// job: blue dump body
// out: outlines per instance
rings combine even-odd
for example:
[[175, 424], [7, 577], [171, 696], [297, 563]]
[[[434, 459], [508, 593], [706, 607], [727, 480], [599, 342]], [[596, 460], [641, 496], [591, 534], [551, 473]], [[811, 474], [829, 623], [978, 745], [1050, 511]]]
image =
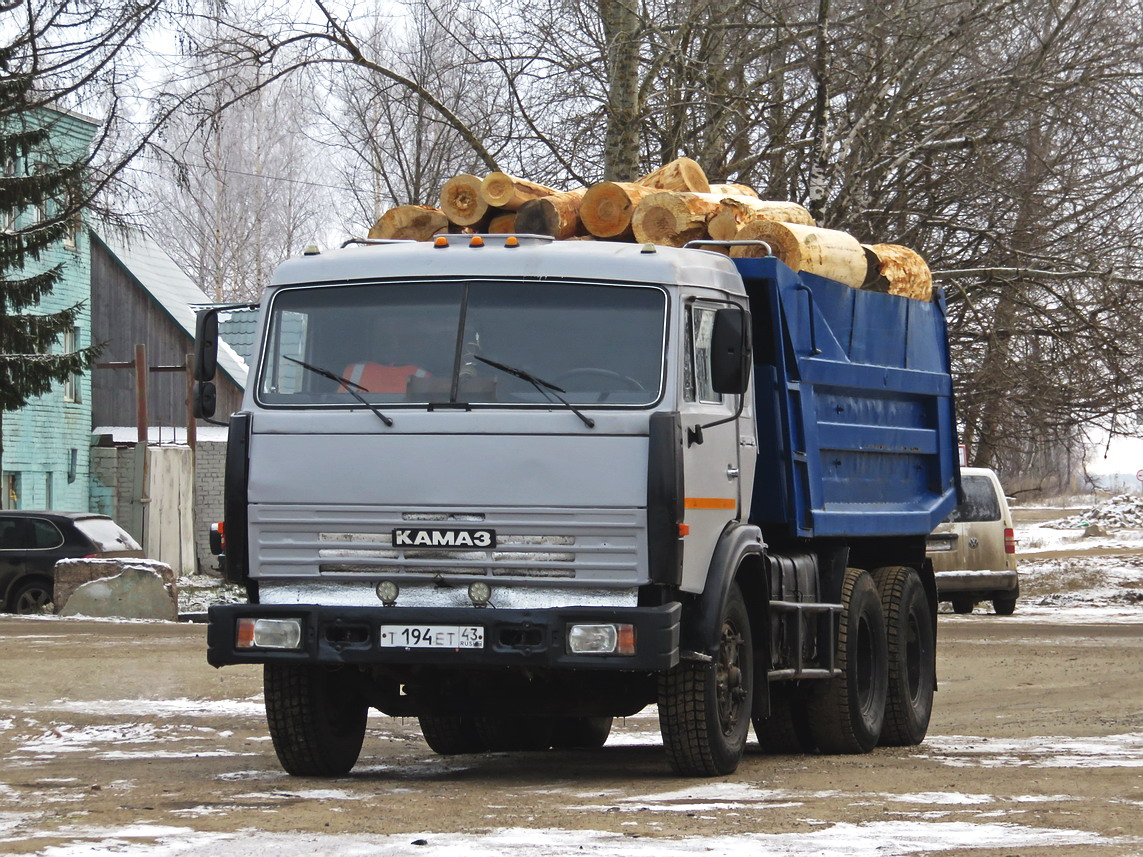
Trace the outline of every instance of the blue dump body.
[[735, 260], [750, 296], [753, 324], [756, 405], [760, 446], [750, 519], [766, 531], [799, 538], [927, 535], [955, 507], [958, 477], [958, 448], [943, 295], [931, 303], [856, 289], [817, 276], [794, 272], [774, 257]]

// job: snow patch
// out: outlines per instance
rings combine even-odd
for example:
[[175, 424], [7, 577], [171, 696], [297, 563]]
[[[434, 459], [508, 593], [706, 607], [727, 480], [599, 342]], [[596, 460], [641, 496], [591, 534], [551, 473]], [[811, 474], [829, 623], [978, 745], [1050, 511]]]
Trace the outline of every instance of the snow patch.
[[1082, 738], [1052, 736], [1006, 739], [959, 736], [927, 737], [922, 746], [917, 758], [926, 758], [955, 767], [1024, 767], [1047, 768], [1143, 767], [1143, 733]]
[[[832, 824], [804, 832], [773, 834], [757, 833], [672, 839], [588, 830], [502, 829], [483, 834], [449, 834], [411, 833], [386, 836], [290, 834], [259, 833], [257, 848], [284, 857], [336, 854], [340, 857], [365, 857], [382, 853], [391, 857], [422, 857], [430, 849], [434, 857], [500, 857], [511, 852], [537, 857], [581, 857], [587, 855], [641, 857], [692, 857], [696, 852], [712, 857], [819, 857], [824, 854], [846, 853], [850, 857], [898, 857], [966, 848], [1017, 848], [1132, 844], [1136, 841], [1076, 830], [1048, 829], [1012, 824], [957, 822], [924, 822], [911, 819], [860, 824]], [[130, 857], [172, 857], [209, 852], [215, 857], [249, 857], [250, 834], [197, 833], [184, 828], [137, 825], [127, 828], [68, 831], [79, 841], [43, 849], [40, 857], [87, 857], [94, 852], [110, 851]]]

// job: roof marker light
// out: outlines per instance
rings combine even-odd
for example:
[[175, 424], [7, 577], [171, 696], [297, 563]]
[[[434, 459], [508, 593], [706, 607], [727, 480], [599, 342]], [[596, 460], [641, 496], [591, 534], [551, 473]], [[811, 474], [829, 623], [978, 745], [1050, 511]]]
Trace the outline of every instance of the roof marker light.
[[513, 235], [506, 238], [504, 246], [507, 247], [519, 247], [519, 241], [516, 236]]
[[641, 249], [641, 254], [653, 254], [657, 252], [656, 246], [652, 243], [645, 243]]
[[474, 235], [470, 241], [470, 247], [480, 247], [484, 246], [483, 238], [479, 235]]
[[434, 246], [438, 248], [448, 247], [449, 243], [447, 237], [443, 236], [437, 236], [434, 242]]

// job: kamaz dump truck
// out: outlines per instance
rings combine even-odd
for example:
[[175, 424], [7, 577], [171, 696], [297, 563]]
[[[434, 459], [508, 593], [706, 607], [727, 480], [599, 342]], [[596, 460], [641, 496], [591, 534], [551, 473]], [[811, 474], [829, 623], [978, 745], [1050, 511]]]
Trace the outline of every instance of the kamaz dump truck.
[[[225, 575], [247, 587], [248, 602], [209, 609], [209, 663], [262, 665], [269, 732], [284, 770], [297, 775], [343, 775], [359, 758], [369, 710], [418, 719], [429, 747], [442, 754], [603, 746], [614, 719], [656, 704], [667, 760], [681, 775], [712, 776], [735, 770], [752, 727], [763, 750], [861, 753], [877, 745], [916, 745], [927, 732], [935, 687], [936, 592], [925, 537], [957, 505], [957, 443], [943, 304], [864, 291], [791, 269], [773, 257], [731, 259], [715, 245], [679, 248], [521, 236], [449, 236], [430, 242], [367, 242], [293, 259], [279, 266], [260, 303], [258, 343], [242, 410], [230, 416], [223, 535]], [[198, 407], [209, 416], [217, 339], [216, 315], [199, 315]]]

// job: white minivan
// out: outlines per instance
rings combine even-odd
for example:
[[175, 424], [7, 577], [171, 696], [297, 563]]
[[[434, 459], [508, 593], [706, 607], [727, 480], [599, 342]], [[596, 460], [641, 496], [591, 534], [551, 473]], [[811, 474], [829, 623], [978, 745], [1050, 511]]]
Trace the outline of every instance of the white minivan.
[[971, 613], [976, 603], [991, 600], [997, 615], [1011, 615], [1015, 609], [1019, 588], [1015, 551], [1016, 542], [1011, 514], [997, 475], [990, 468], [961, 468], [964, 500], [927, 539], [927, 555], [933, 562], [939, 601], [950, 601], [955, 614]]

